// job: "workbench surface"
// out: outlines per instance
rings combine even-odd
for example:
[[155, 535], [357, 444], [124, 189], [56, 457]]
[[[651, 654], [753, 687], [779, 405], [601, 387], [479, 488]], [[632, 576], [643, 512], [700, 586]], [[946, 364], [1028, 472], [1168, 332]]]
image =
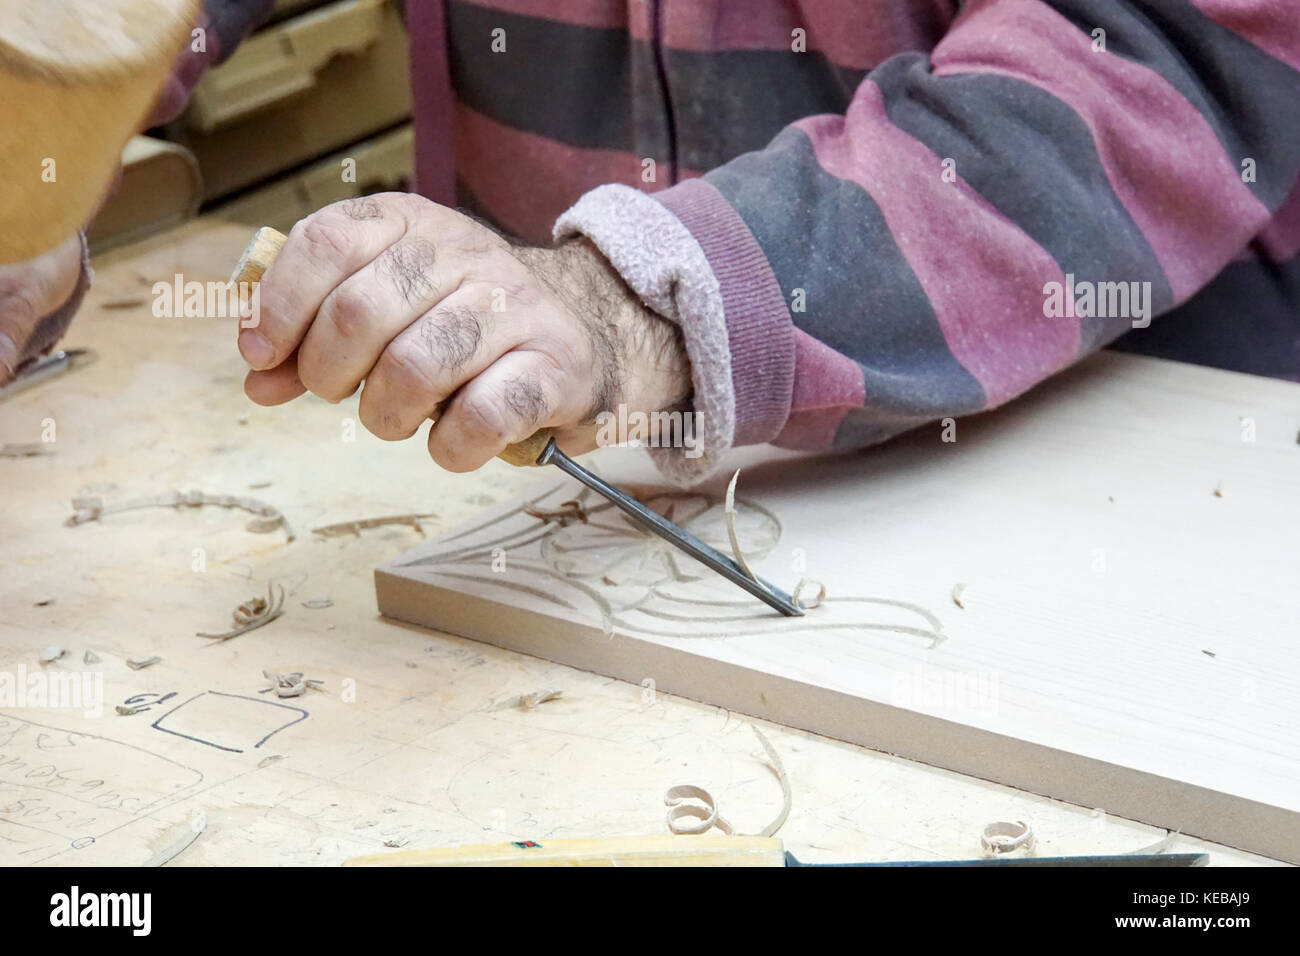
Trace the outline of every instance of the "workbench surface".
[[[489, 646], [383, 620], [376, 612], [372, 569], [421, 540], [417, 528], [391, 524], [331, 538], [311, 533], [318, 526], [385, 515], [428, 513], [423, 533], [437, 534], [547, 478], [494, 461], [472, 477], [443, 473], [428, 459], [422, 437], [396, 444], [374, 439], [356, 420], [356, 396], [334, 406], [310, 396], [280, 408], [260, 409], [245, 399], [233, 320], [153, 317], [151, 286], [159, 280], [224, 280], [249, 237], [249, 229], [203, 221], [98, 261], [96, 284], [65, 345], [95, 349], [98, 361], [0, 403], [0, 443], [42, 443], [48, 454], [0, 460], [5, 502], [0, 517], [0, 672], [102, 675], [103, 712], [0, 705], [0, 864], [337, 864], [354, 855], [410, 848], [529, 839], [666, 834], [664, 791], [687, 782], [709, 789], [739, 833], [757, 832], [781, 807], [780, 788], [743, 716]], [[994, 821], [1032, 823], [1040, 855], [1124, 853], [1159, 842], [1162, 830], [759, 721], [784, 763], [793, 786], [793, 810], [779, 837], [803, 861], [978, 858], [982, 828]], [[134, 510], [69, 528], [70, 499], [89, 492], [113, 501], [173, 490], [249, 496], [280, 508], [296, 535], [249, 532], [245, 512], [215, 506]], [[197, 631], [226, 631], [236, 605], [265, 593], [272, 582], [285, 588], [284, 614], [266, 626], [221, 643], [195, 636]], [[263, 670], [322, 680], [324, 688], [284, 700], [268, 692]], [[1169, 849], [1208, 852], [1216, 865], [1273, 861], [1177, 836]], [[518, 696], [550, 689], [563, 695], [527, 710], [511, 704]], [[50, 645], [67, 652], [43, 668], [38, 662]], [[129, 700], [145, 711], [120, 716], [114, 707]], [[125, 660], [154, 657], [161, 661], [136, 671]]]

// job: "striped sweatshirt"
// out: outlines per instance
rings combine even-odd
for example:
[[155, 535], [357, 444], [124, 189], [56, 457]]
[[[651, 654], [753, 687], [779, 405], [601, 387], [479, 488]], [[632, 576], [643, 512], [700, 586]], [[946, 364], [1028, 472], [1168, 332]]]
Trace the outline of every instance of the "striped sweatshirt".
[[1105, 345], [1300, 381], [1300, 13], [1300, 0], [586, 0], [406, 0], [415, 101], [417, 190], [436, 201], [464, 206], [528, 241], [587, 234], [647, 304], [682, 326], [705, 430], [702, 459], [660, 460], [672, 478], [699, 478], [732, 445], [766, 442], [806, 450], [863, 447], [922, 424], [994, 408]]
[[648, 304], [681, 323], [692, 361], [696, 408], [705, 414], [704, 470], [731, 444], [766, 442], [805, 450], [862, 447], [928, 422], [994, 408], [1117, 338], [1125, 349], [1300, 380], [1300, 127], [1292, 105], [1300, 91], [1300, 2], [1293, 0], [697, 0], [448, 0], [407, 4], [417, 79], [418, 189], [435, 198], [459, 200], [529, 240], [580, 232], [590, 236]]

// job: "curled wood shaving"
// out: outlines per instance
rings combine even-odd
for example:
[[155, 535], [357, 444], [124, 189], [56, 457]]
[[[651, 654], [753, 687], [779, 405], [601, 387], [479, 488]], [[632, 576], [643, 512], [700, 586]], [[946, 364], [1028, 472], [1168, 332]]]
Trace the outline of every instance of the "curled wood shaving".
[[39, 658], [39, 664], [45, 665], [53, 662], [63, 657], [66, 653], [66, 649], [60, 646], [53, 645], [46, 648], [41, 654]]
[[[669, 829], [673, 834], [702, 834], [715, 827], [727, 835], [735, 834], [734, 826], [719, 815], [716, 802], [708, 791], [693, 785], [680, 785], [670, 788], [665, 795], [665, 804], [670, 808], [665, 819]], [[782, 789], [782, 807], [771, 822], [753, 836], [770, 837], [776, 834], [786, 822], [792, 806], [792, 788], [783, 764], [779, 756], [764, 734], [751, 723], [751, 728], [767, 754]], [[691, 799], [699, 803], [688, 803]]]
[[93, 651], [88, 649], [84, 652], [83, 659], [83, 663], [90, 664], [101, 663], [101, 658]]
[[576, 500], [568, 500], [561, 503], [557, 509], [547, 509], [532, 507], [523, 507], [523, 513], [547, 523], [556, 522], [562, 527], [567, 527], [570, 521], [578, 520], [585, 524], [589, 521], [588, 514], [582, 504]]
[[260, 627], [279, 617], [283, 612], [283, 606], [285, 595], [284, 588], [280, 585], [278, 596], [273, 596], [272, 586], [268, 584], [268, 590], [266, 598], [255, 597], [243, 603], [232, 612], [232, 618], [237, 627], [224, 633], [196, 632], [196, 636], [222, 641], [238, 636]]
[[782, 791], [783, 801], [781, 809], [776, 816], [765, 828], [755, 835], [763, 837], [772, 837], [784, 825], [792, 807], [792, 788], [783, 764], [778, 754], [766, 737], [756, 726], [750, 725], [765, 751], [771, 763], [771, 768], [778, 778]]
[[362, 530], [389, 525], [402, 525], [412, 527], [424, 538], [425, 533], [420, 519], [429, 519], [437, 517], [434, 513], [409, 513], [404, 514], [341, 522], [312, 529], [313, 533], [328, 537], [334, 537], [349, 534], [359, 537]]
[[725, 497], [725, 521], [733, 554], [738, 564], [751, 579], [757, 581], [757, 577], [750, 568], [740, 547], [735, 527], [735, 490], [740, 472], [738, 469], [734, 474], [728, 486]]
[[318, 596], [301, 602], [302, 606], [309, 609], [325, 609], [333, 606], [332, 600], [327, 596]]
[[193, 822], [180, 825], [174, 828], [174, 832], [178, 834], [174, 839], [141, 866], [150, 868], [164, 866], [190, 846], [201, 834], [206, 828], [206, 819], [201, 817]]
[[137, 714], [147, 709], [145, 706], [136, 706], [124, 705], [118, 704], [115, 708], [117, 714], [121, 716], [128, 716]]
[[[716, 827], [728, 836], [734, 835], [734, 827], [726, 820], [718, 815], [716, 803], [711, 794], [702, 788], [692, 785], [677, 785], [666, 791], [664, 803], [670, 808], [666, 817], [668, 829], [675, 834], [700, 834]], [[687, 800], [697, 800], [700, 804], [688, 803]]]
[[268, 590], [268, 598], [255, 597], [239, 605], [232, 613], [232, 618], [237, 626], [243, 626], [266, 615], [270, 603], [269, 599], [270, 595]]
[[517, 708], [523, 710], [532, 710], [542, 703], [559, 698], [564, 691], [557, 689], [543, 689], [530, 694], [519, 695], [505, 701], [495, 709], [501, 710]]
[[127, 666], [134, 670], [141, 670], [160, 662], [161, 658], [157, 656], [153, 656], [148, 658], [131, 658], [126, 660]]
[[[801, 578], [791, 594], [792, 602], [797, 606], [804, 609], [812, 609], [817, 607], [825, 600], [827, 593], [825, 586], [821, 582], [810, 579]], [[804, 600], [801, 595], [804, 588], [816, 584], [817, 594], [810, 600]]]
[[259, 693], [275, 692], [278, 697], [285, 698], [300, 696], [310, 689], [323, 689], [324, 680], [306, 679], [303, 672], [294, 672], [286, 674], [277, 674], [263, 670], [263, 676], [272, 682], [272, 686], [262, 689]]
[[156, 507], [192, 508], [206, 505], [244, 510], [255, 515], [245, 525], [246, 530], [255, 533], [266, 533], [282, 527], [288, 542], [294, 541], [295, 535], [282, 513], [272, 505], [250, 497], [219, 494], [208, 494], [199, 490], [173, 491], [108, 504], [102, 496], [95, 495], [79, 496], [72, 500], [73, 514], [66, 521], [67, 526], [75, 526], [97, 520], [107, 515], [132, 510]]
[[[753, 580], [759, 580], [749, 566], [740, 546], [735, 526], [736, 513], [735, 508], [735, 490], [740, 472], [738, 469], [730, 481], [725, 495], [724, 510], [725, 522], [734, 558], [744, 572]], [[802, 609], [812, 609], [817, 607], [826, 599], [827, 592], [823, 583], [814, 580], [801, 578], [791, 594], [791, 602]], [[804, 588], [815, 584], [818, 590], [816, 596], [809, 601], [802, 600], [800, 596]]]
[[1010, 853], [1022, 848], [1030, 852], [1033, 848], [1035, 839], [1032, 827], [1023, 821], [1008, 822], [1004, 821], [996, 821], [985, 826], [981, 833], [981, 845], [986, 854], [992, 856]]
[[965, 609], [965, 605], [963, 601], [963, 595], [967, 586], [965, 582], [958, 582], [954, 587], [952, 593], [952, 600], [954, 604], [960, 608]]

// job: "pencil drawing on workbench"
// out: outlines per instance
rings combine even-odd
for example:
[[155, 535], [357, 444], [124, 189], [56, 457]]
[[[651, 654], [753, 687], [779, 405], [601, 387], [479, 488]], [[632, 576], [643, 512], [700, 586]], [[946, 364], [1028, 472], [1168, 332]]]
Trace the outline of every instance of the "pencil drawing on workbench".
[[[959, 929], [1006, 910], [1024, 939], [1075, 926], [1243, 927], [1274, 897], [1233, 874], [1206, 892], [1187, 867], [1300, 865], [1300, 169], [1300, 0], [0, 0], [0, 866], [26, 866], [51, 926], [173, 936], [177, 925], [283, 941], [338, 888], [274, 877], [270, 867], [697, 866], [908, 868], [907, 879], [858, 882], [889, 926]], [[329, 925], [426, 909], [441, 887], [359, 872]], [[935, 867], [1053, 870], [1012, 890], [955, 873], [957, 893], [922, 875]], [[185, 868], [173, 883], [145, 873], [119, 901], [92, 867]], [[231, 866], [263, 904], [205, 873]]]

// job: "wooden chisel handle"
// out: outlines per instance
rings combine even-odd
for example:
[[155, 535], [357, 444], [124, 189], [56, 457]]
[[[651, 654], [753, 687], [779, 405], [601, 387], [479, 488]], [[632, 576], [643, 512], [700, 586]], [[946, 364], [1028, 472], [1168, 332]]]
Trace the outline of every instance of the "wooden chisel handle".
[[[235, 284], [260, 282], [265, 272], [275, 260], [287, 239], [285, 235], [270, 227], [262, 227], [256, 233], [237, 263], [231, 282]], [[497, 457], [514, 466], [524, 467], [536, 465], [553, 436], [553, 430], [544, 427], [528, 438], [506, 447]], [[434, 412], [440, 416], [445, 401]]]
[[782, 844], [779, 839], [745, 836], [721, 837], [681, 835], [634, 838], [602, 838], [547, 840], [421, 850], [410, 850], [350, 858], [343, 863], [348, 867], [437, 867], [456, 866], [565, 867], [637, 866], [784, 867], [787, 863]]

